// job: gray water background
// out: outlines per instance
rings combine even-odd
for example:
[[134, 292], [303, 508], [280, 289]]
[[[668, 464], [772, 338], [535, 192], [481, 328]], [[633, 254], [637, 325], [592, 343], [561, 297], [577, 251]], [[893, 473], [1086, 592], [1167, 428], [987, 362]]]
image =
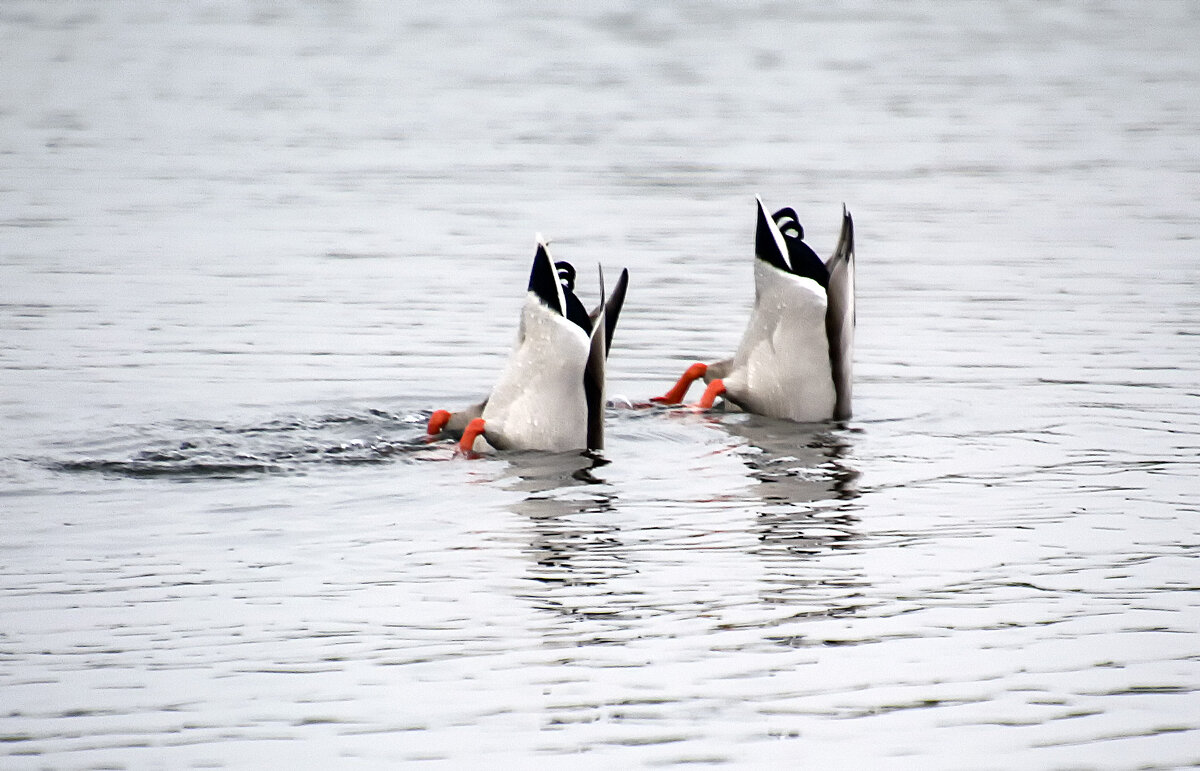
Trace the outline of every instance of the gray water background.
[[[5, 768], [450, 766], [614, 768], [685, 764], [802, 768], [1173, 768], [1200, 764], [1200, 366], [1200, 46], [1200, 10], [1190, 2], [634, 3], [12, 2], [0, 6], [0, 761]], [[732, 352], [752, 298], [753, 195], [799, 210], [814, 248], [830, 253], [843, 201], [856, 217], [859, 261], [855, 417], [846, 424], [807, 428], [740, 415], [622, 407], [662, 391], [687, 364]], [[429, 409], [460, 406], [485, 394], [509, 351], [537, 231], [580, 270], [584, 301], [596, 298], [595, 264], [632, 270], [631, 290], [611, 354], [607, 465], [575, 455], [510, 454], [468, 462], [420, 437]]]

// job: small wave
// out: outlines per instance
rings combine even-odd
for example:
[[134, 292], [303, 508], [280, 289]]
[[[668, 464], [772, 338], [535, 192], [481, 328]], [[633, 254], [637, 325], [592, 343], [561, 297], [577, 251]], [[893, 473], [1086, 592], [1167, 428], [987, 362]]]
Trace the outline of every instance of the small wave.
[[198, 461], [168, 462], [149, 460], [116, 460], [87, 459], [83, 460], [49, 461], [45, 465], [54, 470], [65, 472], [93, 472], [138, 478], [149, 477], [201, 477], [224, 478], [254, 474], [285, 473], [289, 470], [283, 465], [251, 461], [241, 463], [229, 462], [202, 462]]
[[132, 448], [129, 433], [100, 438], [85, 457], [49, 458], [38, 462], [46, 468], [63, 473], [96, 473], [135, 478], [228, 478], [277, 474], [298, 474], [324, 466], [364, 466], [397, 462], [414, 457], [429, 446], [420, 429], [429, 415], [396, 413], [372, 409], [360, 412], [274, 418], [261, 423], [238, 424], [191, 421], [176, 421], [159, 426], [129, 428], [139, 439]]

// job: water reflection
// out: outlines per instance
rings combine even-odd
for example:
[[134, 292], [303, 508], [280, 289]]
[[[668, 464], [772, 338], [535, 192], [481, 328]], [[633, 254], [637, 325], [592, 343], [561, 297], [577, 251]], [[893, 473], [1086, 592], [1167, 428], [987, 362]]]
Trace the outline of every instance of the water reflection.
[[[601, 456], [585, 453], [517, 453], [507, 458], [512, 474], [506, 481], [506, 488], [528, 493], [527, 497], [509, 506], [512, 512], [527, 518], [535, 530], [536, 536], [531, 545], [538, 565], [560, 565], [569, 563], [572, 553], [594, 545], [606, 545], [610, 539], [603, 537], [604, 532], [617, 530], [615, 526], [602, 524], [607, 520], [603, 515], [614, 510], [615, 494], [594, 472], [609, 463]], [[573, 517], [583, 517], [594, 521], [594, 525], [583, 526]]]
[[[858, 496], [858, 471], [850, 463], [853, 433], [844, 428], [826, 425], [807, 428], [794, 423], [751, 415], [726, 415], [720, 421], [724, 430], [746, 442], [741, 457], [755, 483], [750, 488], [756, 512], [754, 526], [758, 545], [752, 550], [762, 565], [758, 600], [766, 606], [785, 607], [791, 612], [764, 625], [774, 629], [807, 619], [851, 615], [860, 605], [867, 581], [856, 562], [851, 567], [824, 558], [836, 551], [850, 551], [859, 539], [854, 501]], [[811, 644], [800, 629], [783, 635], [772, 633], [766, 639], [788, 647]]]
[[796, 503], [805, 503], [833, 498], [851, 500], [859, 496], [855, 483], [860, 474], [849, 463], [853, 433], [837, 424], [808, 426], [749, 414], [736, 414], [723, 417], [719, 423], [727, 433], [744, 440], [746, 446], [758, 452], [746, 452], [744, 459], [754, 478], [765, 484], [785, 483], [780, 489], [762, 494], [763, 500], [784, 500]]
[[[547, 645], [586, 645], [618, 641], [614, 631], [625, 628], [640, 614], [633, 612], [639, 603], [611, 582], [638, 573], [626, 551], [627, 544], [620, 525], [615, 520], [617, 494], [596, 473], [609, 463], [601, 456], [589, 453], [572, 454], [518, 453], [509, 458], [511, 475], [506, 486], [529, 494], [508, 508], [528, 521], [528, 542], [522, 548], [530, 559], [527, 575], [532, 588], [524, 595], [538, 610], [551, 612], [557, 621], [543, 634]], [[579, 627], [577, 622], [602, 622], [601, 626]]]
[[[715, 636], [734, 629], [762, 632], [740, 644], [794, 647], [811, 644], [797, 624], [806, 619], [835, 617], [857, 612], [866, 583], [854, 550], [859, 539], [856, 507], [858, 471], [850, 464], [853, 434], [837, 426], [809, 429], [787, 422], [742, 415], [713, 416], [715, 425], [728, 435], [728, 449], [745, 467], [746, 487], [732, 495], [708, 496], [705, 480], [696, 480], [695, 505], [673, 506], [648, 516], [644, 508], [623, 501], [604, 477], [605, 460], [582, 454], [512, 453], [503, 486], [525, 494], [507, 508], [522, 518], [527, 528], [521, 548], [529, 560], [521, 596], [539, 610], [552, 614], [541, 633], [545, 645], [578, 647], [654, 637], [663, 621], [691, 622]], [[711, 527], [712, 507], [731, 508], [743, 526], [735, 529]], [[618, 473], [631, 473], [628, 464], [621, 464]]]
[[508, 462], [510, 471], [505, 485], [508, 489], [536, 494], [583, 485], [602, 485], [606, 483], [596, 472], [611, 463], [602, 454], [590, 452], [549, 453], [538, 451], [503, 452], [500, 456]]
[[[808, 428], [793, 423], [752, 415], [722, 421], [723, 430], [745, 442], [742, 458], [749, 470], [749, 476], [758, 483], [750, 490], [761, 506], [757, 526], [763, 548], [781, 549], [797, 554], [811, 554], [849, 542], [854, 538], [853, 526], [857, 521], [851, 501], [858, 497], [857, 481], [860, 474], [848, 461], [852, 447], [850, 434], [827, 426]], [[826, 505], [832, 501], [840, 502], [833, 506]]]

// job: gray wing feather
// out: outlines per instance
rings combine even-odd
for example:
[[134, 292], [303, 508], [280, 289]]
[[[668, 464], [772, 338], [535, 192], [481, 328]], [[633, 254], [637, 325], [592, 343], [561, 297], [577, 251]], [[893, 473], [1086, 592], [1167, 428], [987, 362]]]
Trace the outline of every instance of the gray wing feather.
[[834, 420], [848, 420], [852, 414], [852, 389], [853, 351], [855, 324], [855, 264], [853, 222], [850, 214], [843, 205], [843, 217], [841, 233], [835, 251], [826, 264], [830, 274], [826, 322], [827, 334], [829, 341], [832, 372], [836, 393]]
[[606, 305], [603, 273], [601, 267], [599, 277], [601, 302], [595, 313], [592, 326], [589, 354], [584, 374], [584, 388], [587, 405], [587, 450], [602, 450], [604, 446], [604, 415], [606, 403], [605, 388], [608, 328], [606, 321]]
[[623, 269], [611, 294], [606, 300], [602, 294], [600, 303], [589, 315], [594, 330], [598, 320], [603, 312], [606, 336], [605, 347], [606, 356], [611, 347], [614, 334], [627, 291], [628, 277], [628, 269]]

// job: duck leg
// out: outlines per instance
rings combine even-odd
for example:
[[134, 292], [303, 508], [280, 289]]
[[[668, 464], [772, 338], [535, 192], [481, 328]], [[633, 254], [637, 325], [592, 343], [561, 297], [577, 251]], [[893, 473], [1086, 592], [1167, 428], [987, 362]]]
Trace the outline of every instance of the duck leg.
[[707, 409], [711, 408], [718, 397], [726, 393], [726, 389], [723, 379], [718, 378], [711, 381], [708, 385], [704, 393], [697, 406], [702, 409]]
[[475, 418], [468, 423], [465, 429], [458, 445], [458, 451], [464, 454], [472, 452], [477, 437], [484, 433], [486, 425], [484, 418]]
[[696, 380], [705, 377], [708, 368], [706, 364], [697, 362], [691, 365], [683, 374], [672, 388], [664, 395], [651, 398], [651, 402], [669, 405], [676, 405], [681, 403], [692, 383]]
[[451, 418], [451, 414], [448, 410], [440, 409], [434, 412], [431, 416], [427, 426], [427, 435], [431, 436], [435, 436], [443, 430]]

